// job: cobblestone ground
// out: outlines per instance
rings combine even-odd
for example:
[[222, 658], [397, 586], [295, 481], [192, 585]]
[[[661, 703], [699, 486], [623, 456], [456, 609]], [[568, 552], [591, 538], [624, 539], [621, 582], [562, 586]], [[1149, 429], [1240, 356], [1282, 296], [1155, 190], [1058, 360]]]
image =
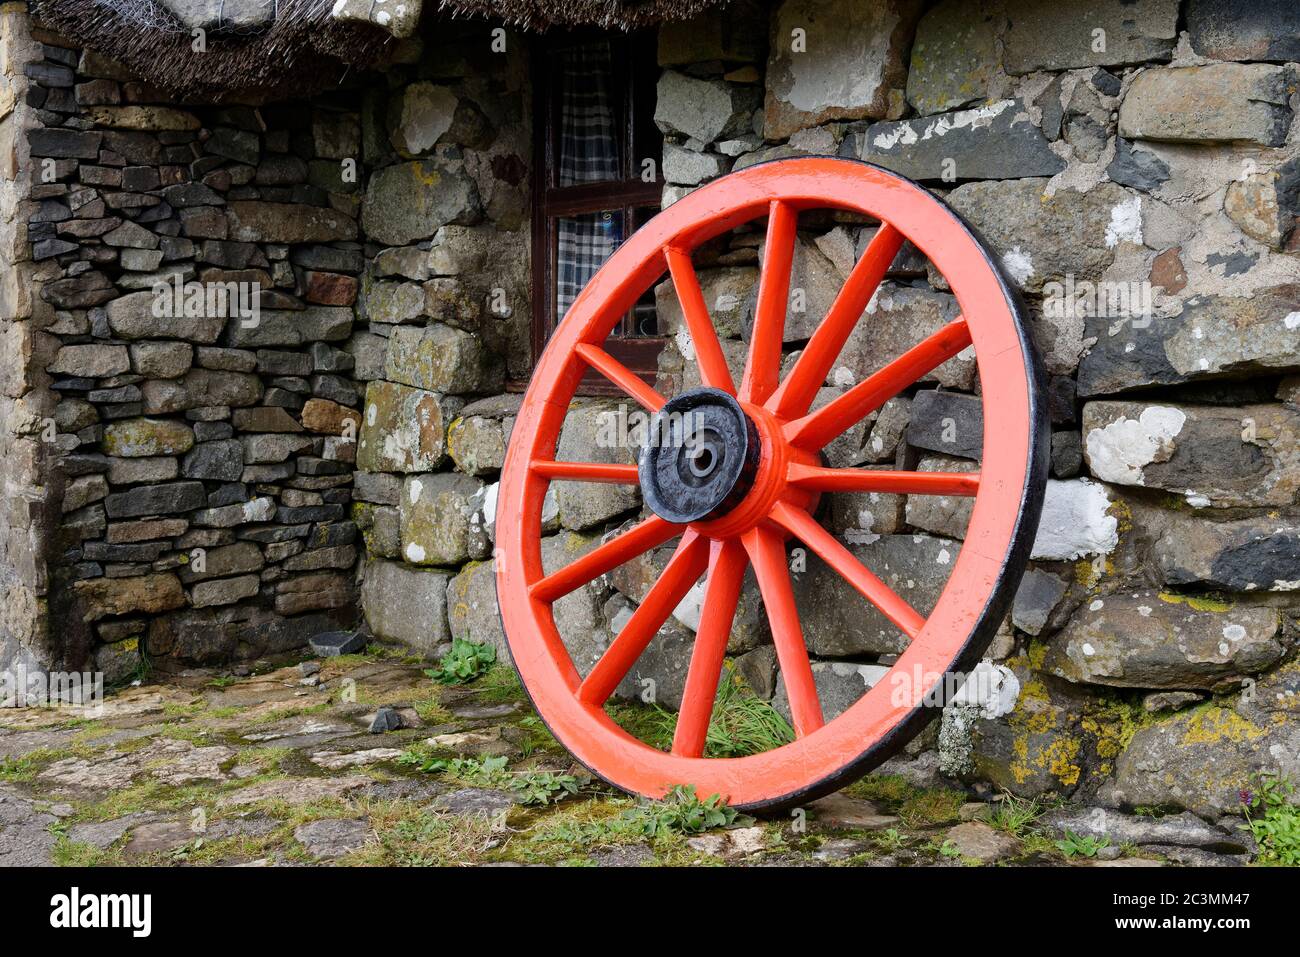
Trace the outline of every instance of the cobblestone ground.
[[[1018, 802], [977, 803], [958, 790], [919, 787], [896, 775], [874, 774], [837, 795], [778, 819], [756, 821], [686, 799], [666, 804], [643, 805], [596, 782], [574, 764], [535, 717], [510, 669], [499, 664], [468, 685], [440, 685], [427, 678], [420, 664], [377, 652], [256, 670], [246, 677], [199, 670], [109, 695], [98, 718], [63, 709], [0, 710], [0, 865], [202, 864], [315, 865], [573, 864], [578, 865], [804, 865], [1159, 864], [1164, 856], [1133, 844], [1062, 849], [1036, 817], [1046, 809]], [[655, 722], [654, 711], [626, 709], [621, 720]]]

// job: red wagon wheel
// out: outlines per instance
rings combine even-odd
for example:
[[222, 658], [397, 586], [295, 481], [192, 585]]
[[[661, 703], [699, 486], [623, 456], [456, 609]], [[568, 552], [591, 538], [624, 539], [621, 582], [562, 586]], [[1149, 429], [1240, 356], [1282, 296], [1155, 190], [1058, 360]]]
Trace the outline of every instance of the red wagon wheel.
[[[946, 675], [973, 667], [991, 639], [1021, 576], [1040, 511], [1046, 464], [1043, 408], [1034, 355], [1016, 301], [989, 254], [954, 212], [915, 183], [867, 164], [826, 157], [768, 162], [725, 177], [689, 194], [646, 224], [613, 255], [577, 298], [541, 357], [514, 427], [498, 493], [497, 582], [502, 619], [516, 667], [540, 715], [561, 743], [595, 774], [624, 790], [657, 798], [681, 783], [749, 810], [775, 809], [821, 796], [887, 759], [939, 712]], [[973, 344], [980, 379], [984, 417], [983, 457], [979, 473], [937, 473], [824, 467], [821, 448], [903, 390]], [[838, 491], [974, 496], [972, 517], [949, 579], [930, 615], [922, 617], [813, 518], [820, 493]], [[904, 689], [882, 680], [839, 716], [825, 723], [796, 607], [784, 548], [797, 538], [879, 610], [910, 640], [894, 667], [926, 678]], [[789, 700], [796, 740], [764, 753], [732, 758], [703, 757], [705, 738], [746, 566], [754, 568]], [[960, 317], [812, 413], [811, 402], [906, 238], [922, 251], [947, 280], [961, 310]], [[784, 381], [779, 376], [797, 216], [813, 207], [845, 210], [879, 219], [881, 225]], [[605, 714], [605, 702], [701, 574], [708, 578], [672, 749], [662, 751], [633, 737]], [[641, 453], [640, 466], [556, 461], [556, 445], [569, 402], [591, 368], [667, 424], [692, 414], [703, 427], [687, 442], [671, 427]], [[692, 250], [739, 225], [765, 217], [767, 234], [747, 363], [739, 384], [730, 375], [691, 261]], [[668, 400], [601, 348], [617, 321], [666, 273], [672, 276], [705, 386]], [[681, 539], [661, 575], [589, 673], [580, 675], [556, 627], [551, 603], [676, 536]], [[543, 498], [554, 480], [641, 484], [650, 515], [560, 570], [544, 572], [540, 547]]]

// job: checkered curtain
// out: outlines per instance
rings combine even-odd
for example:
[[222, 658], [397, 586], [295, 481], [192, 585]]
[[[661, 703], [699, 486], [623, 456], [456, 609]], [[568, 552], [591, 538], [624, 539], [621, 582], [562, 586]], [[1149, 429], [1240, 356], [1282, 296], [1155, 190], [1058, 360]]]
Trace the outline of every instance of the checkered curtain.
[[[611, 57], [609, 44], [599, 43], [563, 50], [558, 57], [562, 80], [560, 110], [559, 185], [563, 187], [617, 179], [620, 171], [615, 130], [616, 119], [611, 94]], [[622, 215], [618, 211], [566, 217], [558, 221], [558, 247], [556, 316], [562, 318], [585, 285], [622, 242]]]

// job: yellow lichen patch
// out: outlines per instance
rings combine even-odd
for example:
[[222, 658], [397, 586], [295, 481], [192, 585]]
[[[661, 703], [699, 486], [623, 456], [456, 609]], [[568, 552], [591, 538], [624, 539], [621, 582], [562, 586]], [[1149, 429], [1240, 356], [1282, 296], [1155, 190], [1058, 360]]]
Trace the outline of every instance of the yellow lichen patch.
[[1014, 756], [1008, 768], [1017, 784], [1023, 784], [1033, 776], [1045, 772], [1053, 777], [1065, 788], [1073, 788], [1078, 782], [1082, 771], [1077, 759], [1080, 751], [1080, 743], [1077, 738], [1062, 733], [1050, 740], [1045, 747], [1036, 747], [1031, 754], [1029, 734], [1017, 734], [1012, 744]]
[[1080, 745], [1077, 739], [1065, 737], [1055, 739], [1043, 753], [1042, 761], [1048, 771], [1067, 787], [1072, 787], [1077, 784], [1082, 771], [1077, 761]]
[[1120, 534], [1130, 531], [1133, 527], [1133, 516], [1131, 507], [1125, 502], [1121, 500], [1115, 500], [1106, 510], [1108, 514], [1117, 519], [1117, 528]]
[[1267, 732], [1230, 709], [1210, 704], [1190, 712], [1185, 720], [1186, 728], [1181, 741], [1181, 745], [1204, 744], [1216, 744], [1226, 741], [1236, 743], [1249, 742], [1264, 736]]
[[1158, 596], [1161, 601], [1171, 604], [1184, 604], [1196, 611], [1213, 612], [1226, 612], [1231, 610], [1233, 606], [1231, 602], [1224, 601], [1206, 596], [1191, 596], [1162, 591]]
[[1099, 759], [1098, 772], [1104, 776], [1110, 774], [1113, 769], [1113, 762], [1127, 747], [1139, 729], [1143, 726], [1145, 714], [1138, 705], [1116, 700], [1090, 709], [1080, 721], [1080, 729], [1093, 738], [1095, 751]]
[[1092, 588], [1100, 579], [1100, 575], [1093, 562], [1084, 560], [1081, 560], [1074, 563], [1074, 576], [1077, 583], [1086, 588]]

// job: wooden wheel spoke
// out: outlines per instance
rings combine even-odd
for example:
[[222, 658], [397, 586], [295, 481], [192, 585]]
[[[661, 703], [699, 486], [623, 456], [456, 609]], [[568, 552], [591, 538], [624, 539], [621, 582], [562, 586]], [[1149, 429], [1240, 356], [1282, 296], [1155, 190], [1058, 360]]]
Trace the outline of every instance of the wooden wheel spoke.
[[820, 449], [845, 430], [878, 408], [905, 388], [956, 355], [971, 344], [970, 331], [964, 319], [958, 319], [933, 334], [823, 407], [785, 426], [786, 437], [792, 444], [807, 450]]
[[529, 589], [530, 597], [543, 602], [553, 602], [620, 565], [669, 540], [682, 531], [682, 526], [672, 524], [657, 516], [652, 516], [611, 539], [560, 570], [537, 581]]
[[749, 353], [741, 388], [741, 398], [757, 404], [765, 402], [778, 385], [786, 314], [788, 305], [797, 220], [796, 210], [787, 202], [773, 201], [770, 206], [769, 218]]
[[821, 467], [791, 462], [786, 477], [792, 485], [809, 490], [828, 492], [881, 492], [886, 493], [975, 497], [979, 491], [980, 476], [978, 472], [923, 472]]
[[730, 633], [738, 603], [747, 561], [743, 547], [735, 541], [713, 542], [699, 625], [697, 631], [672, 746], [672, 754], [698, 758], [703, 752]]
[[708, 541], [692, 530], [688, 530], [660, 576], [580, 686], [579, 696], [584, 703], [599, 706], [604, 703], [627, 674], [663, 624], [703, 572], [708, 562]]
[[796, 735], [802, 738], [822, 727], [824, 720], [807, 649], [800, 624], [786, 561], [786, 553], [780, 536], [760, 526], [741, 538], [753, 565], [769, 620], [782, 677], [787, 694]]
[[720, 343], [716, 333], [689, 253], [677, 247], [667, 246], [663, 251], [683, 314], [685, 323], [694, 347], [704, 385], [735, 395], [735, 386]]
[[904, 239], [902, 233], [888, 223], [883, 223], [855, 266], [788, 376], [766, 404], [781, 419], [805, 414], [879, 285], [902, 246]]
[[802, 541], [892, 622], [912, 641], [917, 637], [925, 624], [925, 619], [919, 614], [900, 596], [869, 570], [844, 546], [805, 512], [779, 502], [772, 511], [771, 519]]
[[533, 460], [531, 464], [532, 472], [552, 480], [592, 482], [639, 485], [639, 474], [637, 466], [633, 464], [578, 462], [546, 460]]
[[665, 404], [666, 399], [618, 360], [598, 346], [587, 343], [580, 343], [574, 347], [574, 351], [590, 366], [651, 412], [656, 412]]

